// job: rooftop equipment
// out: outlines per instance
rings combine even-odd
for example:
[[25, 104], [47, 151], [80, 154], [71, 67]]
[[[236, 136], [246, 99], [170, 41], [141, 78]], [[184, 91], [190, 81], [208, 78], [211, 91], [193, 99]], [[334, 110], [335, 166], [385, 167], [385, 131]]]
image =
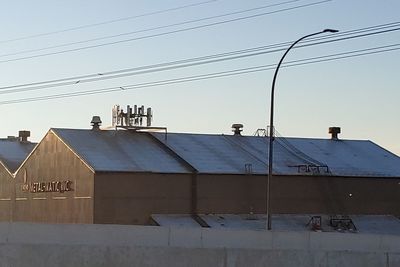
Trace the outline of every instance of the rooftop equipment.
[[329, 222], [331, 227], [332, 227], [337, 231], [342, 232], [347, 231], [352, 232], [356, 232], [357, 230], [356, 226], [355, 225], [350, 217], [346, 215], [333, 215], [332, 217], [331, 215]]
[[331, 139], [334, 140], [338, 140], [338, 134], [341, 133], [341, 128], [339, 127], [329, 127], [329, 132], [331, 135]]
[[91, 123], [92, 129], [93, 130], [99, 130], [100, 128], [100, 126], [102, 122], [100, 118], [100, 116], [93, 116], [92, 119]]
[[234, 133], [234, 135], [241, 135], [242, 129], [243, 131], [242, 127], [243, 129], [243, 124], [233, 124], [232, 126], [232, 130]]
[[21, 130], [20, 132], [19, 130], [19, 140], [22, 142], [28, 142], [28, 137], [30, 137], [30, 131], [25, 130]]
[[114, 105], [112, 112], [112, 127], [118, 128], [122, 128], [127, 130], [138, 131], [163, 131], [167, 133], [167, 127], [155, 127], [151, 126], [153, 117], [153, 113], [150, 107], [146, 109], [143, 105], [141, 106], [134, 105], [133, 108], [127, 105], [126, 112], [118, 105]]
[[143, 105], [139, 107], [135, 104], [133, 108], [127, 105], [126, 113], [119, 105], [115, 105], [112, 110], [112, 127], [121, 126], [133, 127], [137, 126], [142, 127], [145, 119], [146, 123], [146, 126], [149, 127], [151, 126], [152, 118], [153, 116], [151, 108], [147, 108], [147, 111]]

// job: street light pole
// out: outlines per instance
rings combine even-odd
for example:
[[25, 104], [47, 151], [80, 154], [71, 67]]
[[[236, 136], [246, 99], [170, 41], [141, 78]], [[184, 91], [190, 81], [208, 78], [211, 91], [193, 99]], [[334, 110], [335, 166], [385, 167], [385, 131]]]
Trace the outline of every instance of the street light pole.
[[271, 230], [271, 215], [270, 206], [271, 198], [270, 196], [271, 186], [270, 184], [272, 179], [273, 165], [273, 152], [274, 130], [274, 121], [273, 123], [274, 115], [274, 98], [275, 84], [278, 72], [281, 65], [284, 59], [290, 50], [298, 43], [304, 39], [317, 35], [324, 33], [335, 33], [339, 30], [329, 29], [325, 29], [325, 30], [307, 35], [302, 37], [293, 43], [285, 52], [281, 58], [276, 68], [273, 78], [271, 93], [270, 117], [269, 132], [269, 141], [268, 174], [266, 184], [267, 188], [266, 191], [266, 203], [267, 225], [267, 230]]

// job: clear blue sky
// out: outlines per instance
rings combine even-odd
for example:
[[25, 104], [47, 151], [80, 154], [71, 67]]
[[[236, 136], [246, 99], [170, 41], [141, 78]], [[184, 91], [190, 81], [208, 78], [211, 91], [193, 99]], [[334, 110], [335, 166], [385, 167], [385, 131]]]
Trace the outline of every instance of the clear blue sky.
[[[292, 41], [302, 36], [326, 28], [335, 28], [343, 32], [399, 21], [400, 0], [334, 0], [306, 7], [298, 7], [320, 1], [260, 0], [247, 1], [237, 0], [219, 0], [172, 11], [117, 21], [96, 26], [28, 38], [20, 38], [140, 15], [202, 2], [207, 0], [174, 0], [152, 1], [116, 0], [54, 1], [10, 1], [2, 5], [0, 51], [1, 87], [111, 71], [191, 58]], [[151, 106], [154, 111], [154, 125], [165, 126], [172, 132], [221, 133], [229, 134], [231, 123], [244, 123], [244, 134], [252, 135], [258, 128], [265, 128], [268, 123], [270, 90], [273, 71], [267, 70], [247, 74], [102, 94], [53, 100], [0, 105], [1, 121], [0, 136], [15, 135], [22, 129], [32, 130], [32, 140], [39, 141], [50, 127], [89, 128], [92, 115], [100, 115], [104, 126], [111, 125], [111, 109], [114, 104]], [[341, 139], [369, 139], [400, 156], [399, 125], [400, 74], [400, 49], [395, 51], [281, 69], [276, 86], [275, 124], [278, 131], [285, 136], [328, 138], [328, 126], [342, 126]], [[278, 63], [281, 51], [262, 55], [204, 65], [88, 83], [1, 95], [2, 101], [150, 82]], [[292, 50], [286, 59], [289, 61], [397, 44], [400, 44], [400, 31], [396, 31]], [[87, 46], [153, 35], [226, 20], [280, 10], [289, 8], [293, 9], [202, 28], [72, 52], [43, 56], [38, 55]], [[149, 31], [142, 30], [270, 5], [276, 6], [218, 18]], [[137, 31], [143, 32], [50, 49], [43, 48]]]

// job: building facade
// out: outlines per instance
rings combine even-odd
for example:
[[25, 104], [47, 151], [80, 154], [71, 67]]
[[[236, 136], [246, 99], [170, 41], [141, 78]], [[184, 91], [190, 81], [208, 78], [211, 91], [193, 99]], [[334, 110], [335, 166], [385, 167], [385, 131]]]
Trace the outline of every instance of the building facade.
[[13, 215], [14, 210], [13, 210], [15, 198], [15, 190], [14, 183], [15, 185], [14, 174], [20, 165], [34, 148], [36, 144], [28, 141], [28, 138], [31, 132], [25, 131], [20, 131], [18, 137], [12, 136], [0, 139], [0, 209], [0, 221], [10, 221]]
[[[151, 214], [258, 214], [265, 213], [268, 137], [232, 135], [219, 135], [139, 132], [127, 130], [99, 130], [51, 129], [16, 170], [11, 181], [1, 180], [3, 197], [11, 199], [8, 209], [3, 209], [2, 220], [63, 223], [151, 224]], [[274, 166], [274, 173], [271, 186], [271, 209], [273, 213], [288, 214], [390, 214], [400, 217], [400, 158], [369, 141], [298, 138], [276, 138]]]

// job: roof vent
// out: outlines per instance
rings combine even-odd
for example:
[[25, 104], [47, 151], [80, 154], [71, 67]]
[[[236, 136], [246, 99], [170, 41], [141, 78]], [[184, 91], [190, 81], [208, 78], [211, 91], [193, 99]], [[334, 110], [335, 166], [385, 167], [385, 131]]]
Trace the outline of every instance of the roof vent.
[[19, 140], [22, 142], [28, 142], [28, 137], [30, 137], [30, 131], [25, 130], [21, 130], [20, 132], [19, 130]]
[[339, 127], [329, 127], [329, 132], [331, 135], [331, 139], [334, 140], [338, 140], [338, 134], [341, 133], [341, 128]]
[[242, 127], [243, 129], [243, 124], [233, 124], [232, 126], [232, 130], [235, 136], [236, 135], [241, 135], [242, 129], [243, 131]]
[[93, 130], [99, 130], [100, 128], [100, 126], [102, 122], [100, 118], [100, 116], [93, 116], [92, 119], [91, 123], [92, 129]]

